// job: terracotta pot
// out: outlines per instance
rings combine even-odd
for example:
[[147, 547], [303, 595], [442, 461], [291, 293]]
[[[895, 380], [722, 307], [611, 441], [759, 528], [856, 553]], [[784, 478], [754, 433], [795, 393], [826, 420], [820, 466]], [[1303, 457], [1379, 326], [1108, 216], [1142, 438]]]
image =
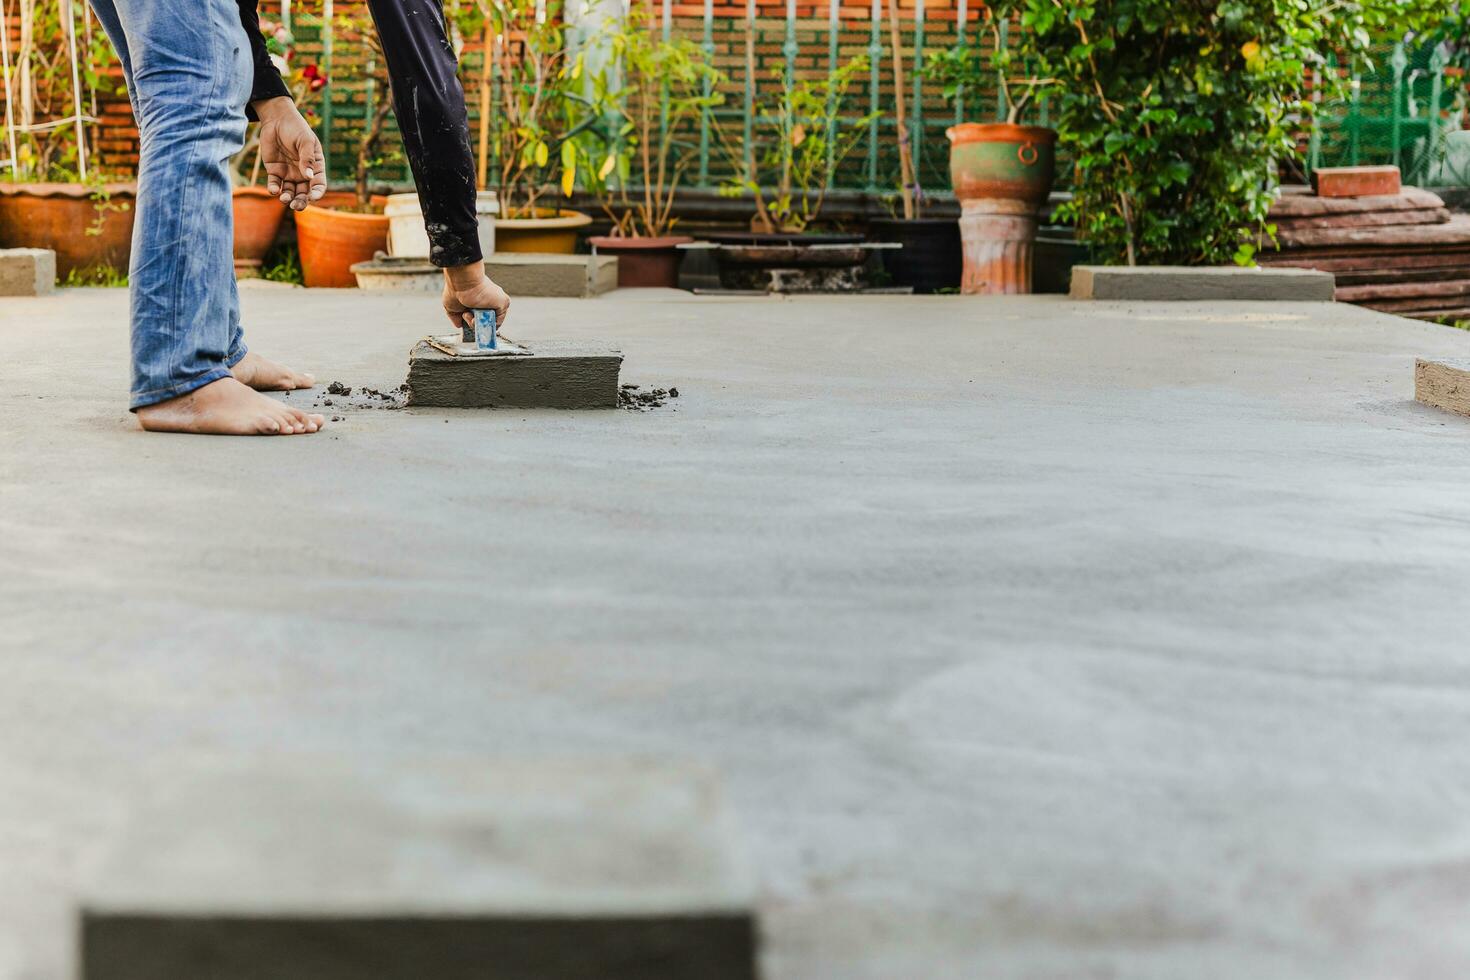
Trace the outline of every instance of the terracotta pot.
[[537, 208], [535, 217], [497, 217], [495, 224], [496, 250], [500, 252], [530, 253], [572, 254], [576, 252], [578, 233], [593, 221], [589, 215], [576, 211]]
[[1047, 128], [999, 123], [992, 124], [962, 123], [947, 129], [951, 146], [950, 167], [953, 190], [959, 200], [998, 199], [1028, 201], [1036, 209], [1045, 203], [1054, 183], [1056, 131]]
[[868, 224], [869, 241], [900, 244], [903, 248], [881, 250], [880, 255], [885, 270], [895, 285], [912, 287], [915, 293], [931, 293], [959, 288], [961, 284], [962, 262], [961, 234], [958, 222], [951, 218], [906, 219], [874, 218]]
[[370, 261], [378, 251], [386, 251], [389, 220], [385, 215], [340, 211], [315, 205], [295, 214], [298, 241], [305, 284], [309, 287], [353, 288], [358, 284], [350, 266], [360, 262]]
[[963, 202], [959, 223], [964, 252], [961, 292], [968, 295], [1026, 294], [1032, 291], [1034, 246], [1038, 224], [1036, 208], [1029, 200], [980, 199]]
[[1037, 210], [1046, 202], [1054, 182], [1056, 132], [1047, 128], [1006, 124], [963, 123], [946, 130], [951, 144], [950, 170], [953, 188], [963, 207], [960, 225], [964, 256], [961, 292], [968, 294], [1004, 294], [1032, 292], [1033, 250], [1037, 227]]
[[234, 260], [237, 277], [248, 277], [257, 275], [265, 255], [275, 241], [287, 208], [263, 187], [238, 187], [233, 190]]
[[677, 288], [679, 272], [684, 253], [678, 246], [694, 242], [692, 238], [683, 236], [635, 237], [596, 236], [587, 239], [597, 253], [618, 256], [618, 287], [654, 287]]
[[[99, 211], [99, 203], [93, 201], [94, 187], [77, 183], [34, 183], [30, 184], [0, 184], [0, 248], [29, 247], [47, 248], [55, 251], [58, 278], [64, 279], [72, 270], [92, 268], [105, 265], [121, 271], [128, 270], [136, 201], [136, 183], [117, 183], [102, 185], [108, 197], [107, 206]], [[93, 228], [101, 229], [99, 235], [85, 234]]]

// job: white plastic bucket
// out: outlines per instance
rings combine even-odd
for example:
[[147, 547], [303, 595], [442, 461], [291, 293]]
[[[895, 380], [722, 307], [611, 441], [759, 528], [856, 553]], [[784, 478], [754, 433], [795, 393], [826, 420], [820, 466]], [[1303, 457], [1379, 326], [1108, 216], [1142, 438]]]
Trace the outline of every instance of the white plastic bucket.
[[[402, 193], [388, 196], [384, 213], [389, 219], [389, 254], [395, 257], [428, 258], [430, 246], [417, 193]], [[481, 251], [488, 256], [495, 251], [495, 215], [499, 213], [498, 197], [495, 191], [478, 192], [476, 205]]]

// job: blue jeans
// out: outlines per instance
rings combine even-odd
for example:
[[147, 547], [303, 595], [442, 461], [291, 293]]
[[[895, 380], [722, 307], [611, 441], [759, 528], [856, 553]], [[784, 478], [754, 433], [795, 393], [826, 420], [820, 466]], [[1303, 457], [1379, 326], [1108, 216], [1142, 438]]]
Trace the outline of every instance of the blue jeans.
[[89, 0], [120, 58], [140, 136], [138, 191], [130, 269], [132, 379], [130, 408], [135, 409], [177, 397], [229, 375], [229, 368], [245, 355], [233, 265], [233, 221], [228, 159], [242, 148], [247, 121], [244, 110], [252, 87], [252, 58], [235, 0]]

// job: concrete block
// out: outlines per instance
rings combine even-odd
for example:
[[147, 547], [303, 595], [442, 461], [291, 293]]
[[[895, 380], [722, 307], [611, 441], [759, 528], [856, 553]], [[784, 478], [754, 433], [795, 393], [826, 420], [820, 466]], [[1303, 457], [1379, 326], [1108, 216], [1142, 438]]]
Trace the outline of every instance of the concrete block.
[[530, 357], [453, 357], [422, 341], [410, 353], [407, 405], [411, 407], [600, 409], [616, 408], [622, 354], [614, 349], [584, 345], [545, 343], [536, 344]]
[[716, 787], [707, 773], [638, 762], [461, 762], [344, 767], [296, 762], [195, 774], [141, 805], [81, 908], [81, 980], [671, 980], [754, 980], [757, 968], [753, 890], [733, 856]]
[[618, 277], [617, 257], [608, 255], [564, 255], [533, 253], [495, 253], [485, 257], [487, 273], [512, 296], [565, 297], [579, 298], [596, 296], [616, 288]]
[[1197, 267], [1153, 266], [1128, 267], [1077, 266], [1072, 269], [1071, 296], [1075, 299], [1110, 300], [1168, 300], [1187, 301], [1212, 300], [1333, 301], [1336, 280], [1331, 273], [1293, 268]]
[[1372, 195], [1394, 195], [1400, 193], [1401, 187], [1400, 169], [1396, 166], [1362, 166], [1327, 168], [1318, 168], [1312, 172], [1312, 184], [1314, 192], [1321, 197], [1336, 198]]
[[1429, 360], [1417, 358], [1415, 366], [1415, 397], [1417, 401], [1430, 406], [1461, 415], [1470, 416], [1470, 359]]
[[0, 296], [40, 296], [54, 292], [56, 281], [56, 260], [54, 251], [39, 248], [0, 249]]

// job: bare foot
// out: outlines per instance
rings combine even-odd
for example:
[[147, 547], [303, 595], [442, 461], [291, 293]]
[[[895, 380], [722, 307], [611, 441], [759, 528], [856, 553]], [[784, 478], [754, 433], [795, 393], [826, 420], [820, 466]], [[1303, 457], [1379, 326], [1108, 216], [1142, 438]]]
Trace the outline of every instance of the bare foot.
[[229, 435], [281, 435], [313, 433], [324, 427], [325, 421], [322, 415], [306, 413], [257, 393], [233, 378], [223, 378], [178, 397], [138, 409], [136, 414], [143, 429], [150, 431]]
[[247, 352], [244, 357], [231, 368], [231, 372], [236, 380], [258, 391], [283, 391], [312, 388], [316, 379], [311, 374], [295, 372], [281, 365], [258, 356], [253, 352]]

